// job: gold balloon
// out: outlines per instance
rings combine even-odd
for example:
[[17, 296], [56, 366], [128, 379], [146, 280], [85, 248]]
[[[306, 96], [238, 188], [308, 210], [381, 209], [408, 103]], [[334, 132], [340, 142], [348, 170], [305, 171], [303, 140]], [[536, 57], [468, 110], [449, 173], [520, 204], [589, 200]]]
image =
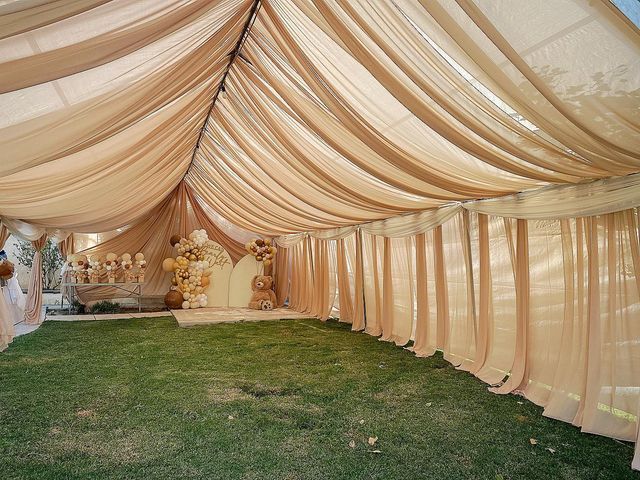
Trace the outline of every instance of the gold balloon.
[[162, 263], [162, 270], [165, 272], [169, 272], [173, 271], [173, 268], [175, 261], [173, 258], [166, 258]]

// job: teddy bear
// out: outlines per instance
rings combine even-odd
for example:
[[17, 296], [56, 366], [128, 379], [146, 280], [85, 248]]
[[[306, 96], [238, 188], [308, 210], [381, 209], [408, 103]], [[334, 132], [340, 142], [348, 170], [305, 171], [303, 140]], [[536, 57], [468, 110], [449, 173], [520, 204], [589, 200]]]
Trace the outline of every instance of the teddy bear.
[[6, 259], [2, 259], [0, 262], [0, 279], [7, 281], [14, 276], [14, 264]]
[[272, 310], [276, 304], [276, 297], [274, 292], [272, 289], [273, 280], [271, 276], [257, 275], [253, 277], [251, 284], [253, 292], [249, 304], [249, 308], [260, 310]]

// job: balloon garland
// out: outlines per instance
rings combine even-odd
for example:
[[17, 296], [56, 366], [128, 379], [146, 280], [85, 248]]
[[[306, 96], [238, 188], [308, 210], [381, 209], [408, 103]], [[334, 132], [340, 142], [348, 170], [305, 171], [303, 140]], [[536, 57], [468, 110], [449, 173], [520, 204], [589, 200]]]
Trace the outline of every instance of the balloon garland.
[[91, 255], [89, 259], [87, 271], [88, 277], [90, 283], [99, 283], [100, 272], [102, 267], [100, 259], [98, 255]]
[[165, 295], [165, 304], [172, 309], [180, 308], [184, 309], [206, 307], [208, 300], [207, 296], [204, 292], [210, 281], [209, 277], [212, 272], [212, 249], [214, 242], [208, 239], [208, 235], [205, 229], [195, 230], [186, 238], [182, 238], [178, 235], [173, 235], [170, 240], [171, 245], [176, 249], [177, 256], [173, 258], [167, 258], [161, 263], [164, 271], [173, 273], [171, 290]]
[[141, 252], [137, 252], [134, 257], [138, 273], [137, 278], [138, 283], [144, 283], [145, 269], [146, 271], [147, 263], [144, 254]]
[[257, 261], [262, 261], [265, 267], [270, 266], [277, 252], [276, 247], [272, 245], [271, 239], [255, 239], [245, 244], [245, 248], [249, 254], [253, 255]]
[[118, 256], [114, 253], [108, 253], [106, 256], [106, 261], [104, 262], [107, 278], [108, 283], [115, 283], [116, 271], [118, 264]]
[[133, 270], [133, 263], [131, 255], [128, 253], [124, 253], [121, 257], [120, 261], [124, 274], [124, 281], [127, 283], [131, 283], [137, 280], [136, 276]]
[[78, 283], [83, 283], [87, 276], [87, 270], [89, 266], [88, 260], [86, 256], [79, 254], [71, 254], [67, 256], [67, 266], [70, 273], [70, 277], [73, 282]]
[[81, 254], [71, 254], [67, 256], [67, 271], [71, 282], [76, 283], [85, 283], [87, 282], [95, 284], [100, 283], [101, 277], [106, 277], [108, 283], [116, 283], [116, 278], [120, 273], [118, 267], [122, 267], [122, 279], [125, 283], [144, 282], [144, 274], [147, 264], [143, 254], [138, 252], [135, 256], [135, 271], [132, 257], [129, 253], [125, 253], [120, 257], [116, 254], [111, 252], [102, 257], [95, 254], [88, 257]]

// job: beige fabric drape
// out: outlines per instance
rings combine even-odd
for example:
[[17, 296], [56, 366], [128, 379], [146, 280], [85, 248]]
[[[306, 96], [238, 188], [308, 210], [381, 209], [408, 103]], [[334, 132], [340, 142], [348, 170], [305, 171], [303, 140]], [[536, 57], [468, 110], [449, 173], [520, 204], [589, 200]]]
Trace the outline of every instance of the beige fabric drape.
[[67, 238], [57, 244], [61, 254], [64, 259], [70, 254], [75, 253], [75, 246], [73, 234], [70, 234]]
[[[104, 256], [108, 253], [113, 252], [118, 254], [143, 252], [148, 264], [145, 276], [144, 295], [163, 295], [168, 291], [170, 284], [168, 276], [161, 268], [162, 260], [175, 254], [173, 248], [169, 243], [170, 237], [175, 234], [185, 236], [195, 229], [206, 228], [209, 238], [221, 244], [227, 251], [235, 263], [245, 254], [244, 246], [232, 240], [211, 223], [203, 213], [197, 201], [184, 183], [181, 183], [168, 198], [163, 201], [145, 220], [129, 227], [123, 232], [99, 244], [80, 252], [86, 255], [94, 254]], [[79, 298], [84, 302], [103, 297], [109, 297], [111, 287], [96, 287], [86, 286], [78, 289]]]
[[349, 246], [343, 237], [336, 241], [337, 277], [338, 294], [339, 316], [340, 321], [349, 323], [353, 323], [354, 313], [352, 286], [352, 280], [350, 274], [354, 269], [349, 267], [349, 255], [347, 251]]
[[2, 32], [0, 38], [4, 38], [13, 35], [26, 31], [32, 30], [81, 13], [107, 2], [109, 0], [83, 0], [71, 2], [64, 0], [56, 0], [49, 2], [37, 2], [21, 3], [13, 2], [0, 6], [0, 32]]
[[[32, 62], [39, 74], [58, 75], [55, 70], [36, 67], [42, 55], [55, 56], [55, 68], [67, 69], [60, 78], [54, 80], [19, 74], [20, 69], [3, 68], [6, 75], [18, 75], [23, 80], [44, 82], [0, 95], [0, 137], [7, 159], [2, 165], [0, 214], [47, 228], [63, 227], [79, 232], [107, 231], [132, 223], [152, 210], [176, 187], [188, 168], [194, 145], [227, 61], [226, 56], [236, 43], [246, 19], [251, 1], [222, 0], [184, 4], [170, 1], [156, 2], [152, 8], [161, 15], [155, 17], [142, 5], [132, 5], [127, 15], [123, 15], [122, 6], [115, 4], [87, 11], [65, 21], [0, 40], [0, 62]], [[90, 58], [97, 50], [86, 49], [87, 42], [104, 46], [99, 67]], [[110, 34], [121, 36], [126, 45], [121, 49]], [[78, 26], [96, 24], [96, 28], [83, 29]], [[110, 15], [118, 19], [113, 22], [103, 21]], [[65, 62], [75, 63], [71, 72]], [[82, 53], [78, 55], [68, 54], [74, 49]], [[129, 42], [137, 35], [141, 42]], [[128, 22], [124, 29], [117, 23]], [[118, 58], [109, 55], [112, 48]]]
[[352, 330], [357, 331], [364, 330], [365, 326], [364, 281], [363, 251], [362, 240], [362, 232], [358, 229], [355, 233], [355, 252], [352, 258], [353, 263], [354, 287]]
[[[462, 211], [450, 220], [426, 232], [399, 238], [375, 236], [364, 233], [360, 248], [363, 260], [362, 287], [366, 301], [365, 332], [402, 345], [413, 339], [410, 349], [418, 356], [428, 356], [441, 349], [447, 361], [491, 384], [495, 393], [519, 392], [545, 409], [543, 414], [579, 425], [585, 431], [637, 442], [638, 411], [640, 407], [638, 326], [635, 311], [640, 302], [640, 234], [637, 208], [595, 217], [545, 220], [512, 219]], [[302, 290], [297, 290], [298, 305], [307, 305], [327, 297], [324, 282], [325, 261], [315, 260], [313, 264], [302, 262], [292, 265], [291, 278], [307, 278], [306, 298]], [[339, 256], [345, 239], [334, 240], [338, 246], [335, 271], [356, 270]], [[311, 237], [307, 237], [295, 247], [302, 252]], [[314, 255], [325, 255], [317, 238]], [[347, 294], [338, 277], [339, 296]], [[310, 288], [309, 278], [322, 287], [318, 289]]]
[[[621, 177], [615, 177], [572, 185], [552, 186], [497, 198], [453, 203], [434, 209], [391, 217], [381, 220], [361, 224], [357, 227], [370, 234], [392, 237], [405, 237], [426, 232], [452, 219], [463, 210], [513, 218], [536, 219], [548, 219], [575, 218], [576, 215], [587, 216], [599, 215], [631, 208], [640, 204], [640, 173]], [[334, 239], [344, 238], [355, 230], [355, 226], [313, 231], [307, 233], [317, 238]], [[303, 238], [304, 234], [293, 234], [278, 237], [277, 242], [281, 245], [289, 245]]]
[[4, 224], [0, 224], [0, 249], [3, 249], [6, 242], [10, 235], [10, 233], [6, 226]]
[[[2, 47], [19, 53], [14, 58], [0, 63], [0, 94], [52, 81], [115, 61], [177, 31], [190, 23], [196, 22], [207, 13], [224, 6], [222, 2], [206, 0], [196, 0], [192, 2], [180, 4], [172, 0], [158, 0], [142, 8], [130, 8], [127, 16], [123, 16], [121, 7], [115, 4], [105, 6], [86, 13], [81, 17], [84, 26], [91, 35], [68, 35], [69, 24], [74, 20], [69, 20], [63, 24], [55, 24], [39, 28], [27, 35], [15, 36], [2, 42]], [[57, 38], [61, 32], [68, 34], [61, 39]], [[20, 55], [25, 49], [29, 54]], [[11, 56], [8, 51], [6, 56]]]
[[[58, 248], [62, 256], [63, 260], [66, 260], [67, 256], [71, 254], [75, 253], [75, 246], [74, 237], [71, 233], [67, 238], [62, 241], [57, 243]], [[70, 292], [68, 287], [64, 285], [60, 285], [60, 293], [62, 297], [69, 299]], [[65, 277], [66, 273], [66, 265], [63, 265], [61, 274], [64, 281], [66, 279]]]
[[640, 174], [635, 174], [622, 177], [617, 177], [574, 185], [552, 186], [500, 198], [466, 202], [461, 205], [465, 209], [487, 214], [526, 219], [571, 218], [578, 216], [594, 216], [628, 209], [640, 205]]
[[42, 313], [43, 286], [42, 269], [42, 255], [41, 251], [46, 244], [47, 238], [46, 234], [31, 243], [35, 250], [32, 264], [27, 291], [26, 302], [24, 314], [24, 321], [28, 324], [40, 324], [44, 319]]
[[412, 238], [396, 239], [384, 237], [383, 241], [382, 304], [382, 317], [381, 321], [382, 333], [381, 340], [392, 341], [399, 345], [405, 345], [411, 339], [413, 331], [414, 305], [412, 299], [415, 291], [414, 262], [414, 247]]
[[[294, 2], [276, 0], [264, 3], [210, 116], [194, 157], [194, 147], [207, 112], [212, 91], [216, 90], [253, 2], [237, 0], [181, 3], [163, 0], [145, 9], [135, 4], [124, 16], [118, 5], [88, 2], [57, 12], [23, 9], [9, 13], [21, 25], [0, 42], [0, 63], [5, 64], [6, 92], [0, 95], [0, 137], [8, 155], [2, 169], [0, 213], [44, 227], [62, 227], [80, 231], [105, 231], [136, 222], [156, 207], [183, 178], [204, 204], [243, 228], [267, 235], [347, 226], [478, 197], [493, 197], [552, 183], [566, 183], [636, 172], [640, 167], [638, 158], [637, 35], [611, 7], [564, 8], [578, 20], [569, 24], [545, 5], [540, 8], [548, 38], [514, 35], [509, 26], [515, 18], [528, 18], [526, 8], [515, 5], [513, 18], [491, 7], [461, 1], [445, 8], [438, 2]], [[590, 28], [599, 40], [558, 60], [551, 43], [571, 47], [571, 31], [584, 35]], [[593, 78], [597, 88], [571, 97]], [[46, 59], [51, 59], [52, 69], [38, 67]], [[58, 190], [46, 189], [45, 181], [55, 184]], [[92, 174], [78, 174], [78, 164]], [[503, 73], [501, 61], [513, 68]], [[555, 66], [545, 75], [543, 65]]]
[[[12, 340], [15, 333], [13, 323], [13, 317], [10, 311], [10, 306], [5, 297], [4, 287], [0, 293], [0, 352], [7, 348], [7, 347]], [[9, 237], [10, 233], [4, 224], [0, 224], [0, 250], [4, 248], [6, 241]]]
[[[475, 3], [471, 1], [445, 2], [399, 2], [421, 29], [428, 32], [442, 49], [479, 81], [547, 134], [595, 165], [616, 174], [630, 173], [626, 168], [637, 165], [638, 117], [633, 105], [637, 99], [633, 91], [638, 88], [638, 64], [631, 60], [639, 46], [638, 34], [606, 2], [566, 3], [559, 9], [546, 2], [513, 5], [502, 10], [490, 2]], [[606, 84], [632, 72], [635, 78], [615, 92], [606, 92]], [[515, 26], [528, 24], [527, 33]], [[557, 55], [558, 51], [566, 52], [570, 48], [572, 55]], [[605, 111], [616, 111], [615, 115], [599, 115]]]
[[383, 300], [382, 295], [382, 257], [383, 259], [382, 243], [378, 237], [368, 235], [363, 233], [362, 238], [363, 242], [364, 258], [363, 263], [364, 267], [363, 272], [363, 277], [365, 302], [365, 332], [375, 336], [381, 335], [382, 331], [382, 304]]
[[58, 243], [66, 239], [70, 234], [70, 232], [58, 229], [46, 228], [33, 225], [32, 224], [15, 219], [4, 217], [2, 219], [2, 223], [7, 229], [9, 233], [25, 241], [35, 241], [45, 235], [53, 241]]
[[[4, 155], [0, 170], [0, 218], [10, 232], [31, 241], [121, 229], [118, 235], [87, 250], [92, 253], [144, 251], [150, 262], [146, 293], [163, 294], [167, 285], [159, 263], [170, 251], [168, 236], [202, 226], [236, 258], [243, 254], [240, 236], [302, 234], [276, 240], [285, 253], [277, 262], [289, 276], [275, 285], [294, 309], [326, 319], [335, 311], [357, 329], [412, 348], [420, 356], [440, 349], [449, 362], [473, 373], [503, 393], [520, 390], [550, 414], [582, 426], [585, 430], [630, 440], [638, 436], [637, 323], [631, 318], [637, 301], [637, 209], [640, 204], [640, 40], [637, 29], [608, 2], [495, 2], [472, 0], [397, 0], [393, 2], [264, 0], [253, 22], [248, 22], [253, 0], [114, 2], [79, 0], [0, 5], [0, 141]], [[33, 272], [28, 315], [37, 320], [38, 275]], [[220, 218], [236, 226], [237, 238], [218, 226]], [[231, 55], [249, 23], [251, 28], [238, 55]], [[565, 363], [580, 373], [569, 379], [563, 372]]]
[[275, 290], [277, 301], [277, 307], [283, 307], [289, 297], [290, 289], [290, 273], [291, 269], [290, 264], [290, 254], [288, 249], [284, 248], [280, 248], [276, 256], [276, 263], [274, 279], [275, 279]]

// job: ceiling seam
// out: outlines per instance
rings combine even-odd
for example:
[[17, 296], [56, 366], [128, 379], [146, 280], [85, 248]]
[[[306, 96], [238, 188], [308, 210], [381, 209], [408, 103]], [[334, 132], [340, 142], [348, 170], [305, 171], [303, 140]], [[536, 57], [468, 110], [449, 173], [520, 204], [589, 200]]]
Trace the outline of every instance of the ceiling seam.
[[248, 36], [257, 16], [258, 11], [261, 5], [261, 0], [255, 0], [249, 12], [247, 20], [234, 49], [231, 54], [229, 62], [213, 97], [197, 139], [189, 165], [181, 181], [182, 182], [190, 170], [191, 166], [200, 147], [201, 141], [206, 129], [207, 124], [220, 93], [224, 90], [224, 85], [231, 68], [239, 54]]

